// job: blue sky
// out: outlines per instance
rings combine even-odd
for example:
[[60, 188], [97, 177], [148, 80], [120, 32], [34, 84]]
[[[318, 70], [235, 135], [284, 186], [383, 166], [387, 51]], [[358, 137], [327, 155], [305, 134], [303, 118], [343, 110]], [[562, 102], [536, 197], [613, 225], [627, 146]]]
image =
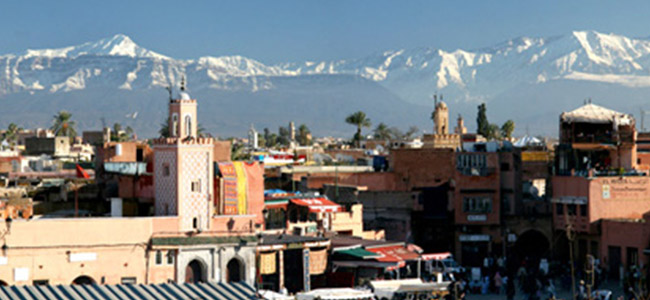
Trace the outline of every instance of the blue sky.
[[275, 1], [96, 1], [90, 0], [64, 1], [4, 1], [0, 10], [0, 54], [18, 52], [28, 49], [61, 47], [99, 39], [121, 33], [128, 35], [141, 46], [175, 58], [194, 58], [206, 55], [216, 56], [238, 54], [269, 63], [289, 61], [320, 60], [360, 57], [373, 52], [400, 48], [433, 47], [451, 50], [459, 48], [472, 49], [491, 45], [517, 36], [549, 36], [587, 29], [636, 37], [650, 36], [650, 1], [524, 1], [520, 0], [496, 1], [383, 1], [379, 0]]

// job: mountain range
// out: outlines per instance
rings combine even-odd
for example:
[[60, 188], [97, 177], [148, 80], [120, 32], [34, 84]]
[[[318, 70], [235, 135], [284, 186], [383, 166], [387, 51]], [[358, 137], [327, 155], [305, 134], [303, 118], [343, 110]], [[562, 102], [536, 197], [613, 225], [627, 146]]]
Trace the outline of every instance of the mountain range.
[[216, 136], [244, 136], [251, 123], [259, 130], [266, 127], [273, 131], [291, 121], [308, 125], [316, 136], [330, 135], [351, 136], [354, 128], [344, 123], [345, 115], [362, 109], [375, 124], [382, 122], [403, 128], [414, 125], [430, 133], [434, 93], [442, 94], [452, 113], [450, 127], [454, 127], [455, 114], [463, 115], [470, 130], [475, 127], [476, 105], [487, 102], [489, 120], [497, 124], [513, 118], [517, 126], [516, 134], [556, 135], [559, 113], [579, 107], [587, 97], [599, 105], [635, 114], [648, 106], [647, 96], [650, 89], [650, 40], [589, 31], [575, 31], [564, 35], [542, 38], [521, 37], [479, 49], [450, 51], [434, 48], [391, 50], [350, 60], [293, 62], [270, 65], [242, 56], [203, 57], [186, 60], [172, 58], [141, 47], [127, 36], [120, 34], [94, 42], [57, 49], [26, 50], [22, 53], [0, 55], [0, 103], [3, 107], [0, 128], [13, 121], [23, 127], [48, 127], [52, 117], [59, 110], [71, 111], [81, 130], [94, 129], [117, 122], [134, 127], [140, 136], [155, 136], [166, 115], [167, 86], [177, 87], [182, 77], [186, 77], [189, 91], [199, 102], [199, 116], [201, 125]]

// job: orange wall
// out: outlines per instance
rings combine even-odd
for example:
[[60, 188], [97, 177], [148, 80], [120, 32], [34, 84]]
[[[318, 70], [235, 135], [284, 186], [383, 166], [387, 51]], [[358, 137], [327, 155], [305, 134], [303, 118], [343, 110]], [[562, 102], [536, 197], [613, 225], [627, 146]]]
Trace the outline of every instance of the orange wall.
[[[454, 209], [455, 213], [455, 220], [457, 224], [479, 225], [492, 224], [500, 224], [500, 208], [501, 200], [500, 193], [501, 181], [500, 177], [498, 153], [483, 153], [486, 157], [486, 167], [494, 170], [492, 174], [487, 176], [472, 176], [464, 175], [460, 172], [456, 172], [455, 183]], [[463, 211], [463, 199], [467, 197], [488, 197], [492, 199], [492, 209], [490, 213], [468, 213]], [[468, 218], [471, 215], [486, 215], [486, 221], [469, 221]]]
[[448, 181], [454, 177], [455, 171], [455, 152], [451, 150], [435, 149], [395, 149], [391, 151], [389, 162], [390, 166], [395, 175], [396, 189], [403, 191], [410, 190], [415, 187], [432, 187]]

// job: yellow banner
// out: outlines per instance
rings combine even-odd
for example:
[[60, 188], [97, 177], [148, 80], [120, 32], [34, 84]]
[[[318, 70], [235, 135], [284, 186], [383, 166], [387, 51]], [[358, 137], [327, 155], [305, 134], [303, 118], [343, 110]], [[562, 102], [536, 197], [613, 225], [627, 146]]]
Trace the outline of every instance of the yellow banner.
[[276, 252], [271, 252], [273, 253], [261, 253], [260, 256], [260, 274], [263, 275], [273, 274], [276, 273]]
[[548, 152], [540, 151], [523, 151], [522, 154], [522, 161], [549, 161], [550, 159], [549, 154]]
[[237, 180], [237, 189], [238, 209], [238, 213], [241, 215], [247, 214], [247, 179], [245, 171], [243, 166], [243, 162], [237, 161], [233, 163], [235, 169]]
[[310, 251], [309, 255], [309, 275], [315, 275], [322, 274], [325, 272], [327, 265], [327, 253], [326, 248], [322, 250], [314, 251], [315, 250]]

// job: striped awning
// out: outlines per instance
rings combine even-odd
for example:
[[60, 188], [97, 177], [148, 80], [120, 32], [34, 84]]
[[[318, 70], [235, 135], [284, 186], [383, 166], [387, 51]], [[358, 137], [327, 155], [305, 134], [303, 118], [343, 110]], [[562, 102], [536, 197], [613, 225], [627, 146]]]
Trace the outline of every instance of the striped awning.
[[156, 300], [160, 299], [169, 300], [214, 299], [257, 299], [255, 289], [246, 283], [213, 283], [179, 284], [171, 283], [169, 284], [161, 284], [145, 285], [141, 284], [103, 285], [48, 285], [26, 286], [6, 286], [0, 287], [0, 299], [4, 300], [13, 299], [57, 299], [66, 300], [70, 299], [123, 300]]

